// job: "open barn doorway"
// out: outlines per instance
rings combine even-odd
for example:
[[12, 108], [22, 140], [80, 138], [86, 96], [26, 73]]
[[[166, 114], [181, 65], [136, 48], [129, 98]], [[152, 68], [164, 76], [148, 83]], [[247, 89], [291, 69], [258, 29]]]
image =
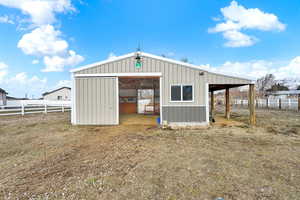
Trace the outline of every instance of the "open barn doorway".
[[157, 124], [157, 119], [160, 115], [160, 77], [119, 77], [119, 104], [120, 124], [142, 124], [153, 125]]

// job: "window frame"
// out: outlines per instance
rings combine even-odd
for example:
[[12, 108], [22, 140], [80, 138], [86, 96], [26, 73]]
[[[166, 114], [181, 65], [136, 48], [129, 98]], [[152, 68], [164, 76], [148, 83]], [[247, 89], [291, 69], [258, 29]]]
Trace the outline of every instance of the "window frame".
[[[194, 84], [170, 84], [170, 102], [194, 102]], [[185, 86], [191, 86], [192, 88], [192, 100], [183, 100], [183, 87]], [[180, 86], [181, 96], [181, 100], [172, 100], [172, 86]]]

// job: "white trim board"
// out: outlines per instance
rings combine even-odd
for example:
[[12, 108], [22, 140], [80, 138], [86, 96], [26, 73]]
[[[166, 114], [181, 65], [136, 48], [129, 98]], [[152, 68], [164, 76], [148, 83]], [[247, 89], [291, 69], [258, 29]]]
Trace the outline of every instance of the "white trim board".
[[161, 77], [162, 75], [162, 73], [160, 72], [143, 72], [141, 73], [104, 73], [88, 74], [76, 74], [73, 76], [78, 77], [144, 77], [148, 76], [155, 77]]
[[76, 113], [76, 84], [75, 79], [73, 73], [71, 76], [72, 84], [72, 88], [71, 92], [72, 96], [71, 99], [72, 104], [71, 102], [72, 107], [71, 114], [71, 123], [75, 125], [77, 124]]
[[117, 114], [116, 120], [116, 124], [118, 125], [120, 124], [119, 115], [120, 115], [119, 108], [119, 79], [120, 78], [116, 77], [116, 105], [117, 103], [116, 107], [117, 105], [116, 112], [116, 116]]
[[207, 82], [205, 85], [205, 97], [206, 111], [206, 121], [209, 125], [209, 85]]
[[208, 72], [214, 74], [221, 75], [229, 77], [236, 78], [244, 80], [251, 81], [252, 84], [254, 80], [252, 78], [245, 76], [239, 76], [234, 74], [228, 73], [222, 73], [210, 70], [206, 68], [188, 63], [183, 62], [172, 59], [167, 58], [143, 52], [133, 52], [125, 55], [116, 57], [116, 58], [104, 60], [104, 61], [94, 63], [87, 65], [74, 69], [73, 68], [70, 72], [75, 73], [73, 72], [78, 72], [82, 70], [87, 69], [101, 65], [117, 61], [131, 57], [132, 57], [136, 55], [136, 53], [138, 53], [142, 56], [151, 58], [167, 62], [179, 65], [188, 67], [202, 71]]
[[173, 105], [162, 105], [162, 107], [204, 107], [207, 105], [200, 105], [190, 104], [192, 105], [186, 104], [175, 104]]

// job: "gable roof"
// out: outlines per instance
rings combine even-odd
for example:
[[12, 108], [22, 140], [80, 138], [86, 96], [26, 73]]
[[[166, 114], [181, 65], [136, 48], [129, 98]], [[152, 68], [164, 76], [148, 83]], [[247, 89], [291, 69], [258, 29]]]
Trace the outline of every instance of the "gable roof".
[[[164, 57], [151, 54], [143, 52], [138, 52], [142, 57], [147, 57], [163, 61], [171, 63], [176, 64], [194, 69], [203, 71], [208, 72], [214, 74], [226, 76], [236, 78], [242, 79], [250, 81], [254, 81], [254, 79], [246, 76], [241, 76], [233, 74], [226, 73], [213, 71], [203, 67], [204, 66], [198, 66], [193, 64], [187, 63], [180, 61]], [[77, 72], [94, 67], [105, 64], [121, 60], [127, 58], [135, 56], [137, 52], [135, 52], [120, 56], [102, 61], [94, 63], [87, 65], [74, 69], [70, 70], [71, 73]]]
[[21, 98], [9, 96], [6, 96], [6, 99], [9, 100], [29, 100], [29, 98]]
[[3, 93], [8, 94], [4, 89], [0, 88], [0, 93]]
[[71, 91], [71, 88], [69, 87], [63, 87], [56, 89], [49, 92], [46, 92], [41, 95], [43, 96], [53, 93], [62, 89], [70, 89]]

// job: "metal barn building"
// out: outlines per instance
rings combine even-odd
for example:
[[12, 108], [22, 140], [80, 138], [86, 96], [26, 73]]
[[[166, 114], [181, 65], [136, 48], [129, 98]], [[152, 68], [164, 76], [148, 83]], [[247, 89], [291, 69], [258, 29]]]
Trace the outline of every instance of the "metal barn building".
[[[226, 116], [229, 117], [230, 110], [229, 101], [229, 88], [249, 85], [250, 103], [250, 123], [255, 124], [254, 108], [251, 104], [254, 100], [254, 86], [252, 80], [245, 78], [211, 72], [198, 66], [142, 52], [135, 52], [104, 61], [88, 65], [77, 69], [71, 70], [73, 86], [72, 91], [72, 124], [77, 125], [117, 125], [122, 123], [119, 116], [125, 113], [137, 113], [136, 99], [140, 94], [139, 90], [153, 90], [151, 103], [153, 114], [160, 115], [160, 122], [171, 124], [188, 125], [209, 125], [209, 112], [214, 113], [214, 91], [226, 89]], [[209, 93], [211, 93], [211, 103], [209, 106]]]

